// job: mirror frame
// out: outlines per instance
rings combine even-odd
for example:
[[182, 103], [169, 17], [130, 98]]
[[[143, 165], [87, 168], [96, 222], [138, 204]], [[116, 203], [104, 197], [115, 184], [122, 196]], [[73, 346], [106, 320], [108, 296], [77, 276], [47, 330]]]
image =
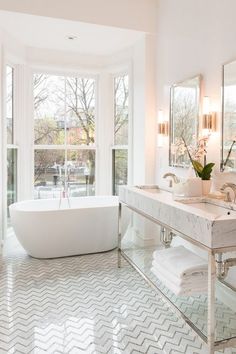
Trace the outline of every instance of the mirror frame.
[[[220, 172], [224, 172], [226, 166], [224, 166], [225, 161], [224, 156], [224, 112], [225, 114], [224, 103], [225, 93], [224, 89], [225, 85], [225, 66], [227, 65], [235, 62], [236, 64], [236, 59], [233, 59], [222, 64], [221, 76], [221, 142], [220, 161]], [[235, 173], [235, 171], [231, 171], [231, 173]]]
[[173, 101], [173, 88], [182, 84], [186, 81], [192, 80], [193, 79], [198, 78], [199, 84], [199, 96], [198, 98], [199, 100], [197, 112], [196, 133], [196, 141], [197, 141], [199, 137], [200, 119], [201, 102], [202, 92], [202, 82], [203, 78], [202, 74], [198, 74], [178, 82], [171, 85], [170, 90], [170, 96], [169, 117], [169, 165], [170, 167], [181, 168], [187, 168], [190, 166], [190, 162], [188, 166], [175, 165], [171, 163], [171, 151], [172, 139], [173, 133], [172, 135], [173, 129], [173, 111], [172, 107]]
[[223, 163], [224, 165], [224, 146], [223, 148], [224, 140], [224, 84], [225, 82], [224, 77], [225, 65], [227, 65], [227, 63], [225, 63], [222, 65], [221, 74], [221, 143], [220, 160], [220, 172], [223, 172], [224, 170]]

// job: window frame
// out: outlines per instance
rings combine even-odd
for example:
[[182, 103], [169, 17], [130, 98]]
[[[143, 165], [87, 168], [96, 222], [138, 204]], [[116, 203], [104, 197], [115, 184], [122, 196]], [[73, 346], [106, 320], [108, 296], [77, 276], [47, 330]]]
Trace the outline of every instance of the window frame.
[[[112, 75], [112, 85], [113, 95], [112, 126], [112, 140], [111, 153], [112, 159], [111, 157], [112, 169], [112, 195], [116, 194], [115, 193], [115, 182], [114, 178], [115, 174], [114, 167], [115, 164], [113, 160], [114, 150], [127, 150], [127, 185], [132, 184], [133, 174], [132, 162], [133, 150], [132, 151], [133, 143], [133, 137], [132, 133], [133, 121], [132, 111], [133, 95], [133, 83], [132, 68], [128, 67], [120, 70], [114, 71]], [[128, 77], [128, 90], [129, 94], [128, 109], [128, 145], [119, 145], [115, 144], [115, 88], [115, 78], [119, 76], [125, 76], [126, 74]]]
[[[2, 84], [3, 84], [3, 123], [2, 125], [3, 129], [2, 136], [3, 152], [2, 156], [3, 160], [3, 185], [2, 202], [3, 208], [2, 212], [3, 216], [3, 223], [2, 238], [3, 242], [7, 235], [9, 217], [8, 216], [8, 179], [7, 160], [8, 150], [16, 150], [16, 201], [18, 201], [20, 184], [19, 183], [19, 154], [18, 137], [19, 133], [17, 128], [18, 126], [18, 116], [17, 112], [18, 96], [18, 92], [17, 88], [18, 82], [18, 65], [14, 61], [10, 59], [6, 56], [3, 61], [3, 72], [4, 72]], [[11, 144], [8, 144], [7, 137], [7, 99], [7, 67], [11, 67], [13, 70], [12, 84], [13, 88], [12, 95], [13, 96], [12, 101], [12, 132], [13, 140]]]
[[[98, 113], [98, 105], [99, 95], [98, 97], [99, 76], [97, 72], [90, 71], [70, 70], [54, 70], [50, 68], [31, 67], [31, 81], [32, 99], [31, 103], [32, 137], [32, 144], [33, 148], [32, 151], [32, 155], [33, 160], [31, 172], [32, 187], [31, 192], [32, 198], [34, 198], [34, 174], [35, 160], [34, 158], [35, 154], [35, 150], [65, 150], [65, 156], [67, 156], [67, 150], [90, 150], [95, 151], [95, 194], [96, 196], [98, 185], [97, 181], [98, 171], [98, 147], [97, 143], [98, 139], [98, 126], [99, 122]], [[64, 144], [59, 145], [55, 145], [51, 144], [50, 145], [44, 144], [34, 144], [34, 95], [33, 78], [35, 74], [43, 74], [47, 75], [67, 77], [88, 78], [94, 79], [95, 83], [95, 142], [93, 146], [80, 145], [74, 144], [76, 145], [67, 144], [65, 135]]]

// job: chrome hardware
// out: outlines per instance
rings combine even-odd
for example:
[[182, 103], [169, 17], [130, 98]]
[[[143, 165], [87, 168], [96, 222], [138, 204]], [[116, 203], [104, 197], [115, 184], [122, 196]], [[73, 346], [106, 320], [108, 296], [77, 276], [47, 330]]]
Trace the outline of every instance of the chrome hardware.
[[171, 177], [172, 179], [169, 180], [169, 187], [173, 188], [171, 187], [173, 187], [173, 182], [177, 184], [178, 183], [180, 182], [179, 178], [173, 173], [167, 173], [163, 175], [163, 178]]
[[171, 231], [165, 228], [166, 227], [161, 227], [161, 235], [160, 239], [162, 244], [167, 248], [170, 247], [172, 241], [174, 236], [176, 235]]
[[216, 273], [219, 280], [223, 280], [227, 277], [229, 269], [230, 268], [234, 266], [236, 266], [236, 258], [229, 258], [225, 260], [222, 260], [222, 254], [218, 254], [218, 256], [216, 260]]
[[67, 198], [67, 200], [69, 208], [71, 208], [71, 205], [69, 195], [69, 179], [64, 178], [64, 179], [61, 178], [60, 180], [62, 188], [60, 193], [59, 208], [60, 210], [61, 206], [62, 198]]
[[229, 192], [225, 192], [226, 187], [227, 188], [229, 188], [233, 191], [234, 195], [234, 199], [233, 201], [235, 204], [236, 198], [236, 184], [232, 183], [227, 183], [223, 184], [223, 185], [220, 190], [222, 193], [226, 194], [226, 201], [228, 202], [232, 202], [232, 200], [230, 196], [230, 193]]

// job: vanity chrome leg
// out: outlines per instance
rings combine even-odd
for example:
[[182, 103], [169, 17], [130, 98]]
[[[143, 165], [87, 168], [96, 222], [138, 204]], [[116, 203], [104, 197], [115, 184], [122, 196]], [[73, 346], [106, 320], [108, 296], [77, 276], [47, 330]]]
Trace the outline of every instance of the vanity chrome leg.
[[216, 274], [218, 279], [220, 280], [224, 279], [224, 271], [223, 260], [222, 253], [218, 253], [217, 255], [216, 253]]
[[207, 336], [208, 342], [208, 352], [209, 354], [213, 354], [214, 353], [215, 333], [215, 287], [216, 273], [215, 256], [213, 252], [209, 252], [208, 255], [208, 332]]
[[121, 268], [121, 219], [122, 209], [122, 205], [123, 204], [119, 203], [118, 216], [118, 268]]

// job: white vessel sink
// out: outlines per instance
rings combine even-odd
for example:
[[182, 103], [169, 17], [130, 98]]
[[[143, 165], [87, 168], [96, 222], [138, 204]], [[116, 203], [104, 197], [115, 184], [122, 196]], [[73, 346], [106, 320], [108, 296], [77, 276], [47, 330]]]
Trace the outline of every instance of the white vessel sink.
[[167, 225], [175, 231], [181, 233], [210, 248], [214, 249], [224, 247], [236, 247], [236, 211], [226, 207], [226, 202], [223, 207], [212, 203], [206, 202], [206, 200], [201, 198], [194, 199], [192, 198], [176, 201], [170, 192], [158, 188], [158, 186], [140, 186], [132, 187], [125, 186], [120, 187], [119, 200], [150, 216], [163, 224]]

